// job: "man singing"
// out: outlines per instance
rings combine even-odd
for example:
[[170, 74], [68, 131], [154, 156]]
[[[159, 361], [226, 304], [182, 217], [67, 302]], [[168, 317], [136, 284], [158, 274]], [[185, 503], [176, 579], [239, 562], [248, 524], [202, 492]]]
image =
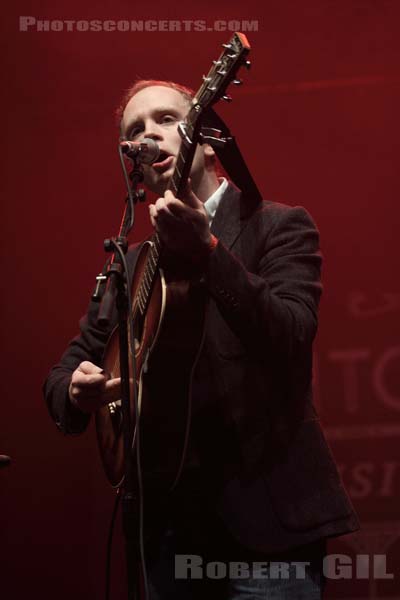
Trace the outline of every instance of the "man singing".
[[[159, 197], [149, 208], [151, 222], [166, 249], [163, 265], [167, 281], [177, 285], [176, 306], [171, 308], [157, 348], [145, 376], [151, 408], [143, 409], [143, 463], [146, 486], [145, 499], [156, 510], [145, 512], [145, 519], [155, 518], [144, 547], [151, 600], [206, 598], [224, 600], [279, 598], [321, 598], [323, 585], [322, 562], [326, 539], [358, 529], [357, 517], [343, 488], [312, 403], [312, 345], [317, 329], [317, 310], [321, 292], [319, 238], [317, 228], [304, 208], [254, 200], [246, 189], [239, 190], [225, 178], [219, 178], [214, 150], [206, 144], [197, 147], [186, 192], [181, 200], [166, 188], [174, 171], [181, 142], [178, 127], [190, 108], [192, 91], [174, 83], [161, 81], [139, 81], [129, 91], [120, 114], [123, 139], [138, 141], [149, 137], [157, 142], [161, 153], [155, 164], [143, 166], [145, 186]], [[103, 331], [97, 323], [98, 305], [92, 302], [81, 324], [80, 335], [72, 341], [60, 361], [51, 371], [44, 389], [51, 416], [64, 433], [84, 432], [92, 412], [120, 398], [120, 378], [110, 378], [103, 370], [102, 357], [110, 330]], [[173, 368], [175, 331], [189, 330], [201, 304], [199, 299], [205, 300], [201, 340], [188, 388], [191, 411], [190, 434], [179, 479], [171, 491], [164, 483], [173, 480], [183, 440], [174, 438], [183, 413], [174, 393], [180, 377], [179, 363]], [[212, 561], [258, 565], [243, 577], [228, 576], [212, 577], [205, 567]], [[197, 557], [204, 569], [185, 573], [186, 555]], [[128, 263], [133, 266], [139, 248], [128, 250]], [[286, 565], [276, 576], [276, 562]], [[297, 563], [306, 565], [300, 573]]]

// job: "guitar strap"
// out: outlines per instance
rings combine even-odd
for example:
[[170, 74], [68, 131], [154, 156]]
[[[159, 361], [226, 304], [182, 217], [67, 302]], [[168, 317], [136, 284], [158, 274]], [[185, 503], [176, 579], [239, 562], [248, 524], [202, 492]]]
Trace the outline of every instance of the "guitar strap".
[[202, 128], [202, 143], [209, 143], [214, 149], [222, 165], [226, 172], [235, 184], [255, 205], [262, 201], [262, 197], [254, 180], [241, 153], [235, 138], [221, 117], [210, 107], [205, 114], [204, 119], [204, 125]]

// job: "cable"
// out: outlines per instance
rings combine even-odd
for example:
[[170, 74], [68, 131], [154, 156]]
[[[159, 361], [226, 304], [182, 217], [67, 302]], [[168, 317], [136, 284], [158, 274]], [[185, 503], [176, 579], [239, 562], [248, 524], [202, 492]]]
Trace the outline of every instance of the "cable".
[[110, 592], [111, 570], [111, 565], [112, 545], [115, 522], [116, 517], [119, 506], [120, 496], [120, 488], [118, 488], [113, 510], [112, 516], [110, 524], [109, 532], [107, 544], [106, 559], [106, 588], [105, 599], [110, 600]]
[[[122, 170], [127, 190], [128, 197], [130, 210], [130, 221], [128, 227], [128, 231], [132, 228], [134, 220], [134, 202], [132, 189], [124, 158], [124, 154], [122, 153], [122, 149], [120, 145], [118, 145], [118, 152]], [[136, 169], [138, 166], [136, 163]]]

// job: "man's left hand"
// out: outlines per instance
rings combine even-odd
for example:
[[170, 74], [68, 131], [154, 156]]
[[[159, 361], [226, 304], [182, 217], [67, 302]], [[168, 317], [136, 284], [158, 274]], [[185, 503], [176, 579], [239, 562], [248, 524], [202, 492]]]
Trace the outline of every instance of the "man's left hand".
[[189, 183], [184, 198], [180, 201], [169, 189], [165, 192], [164, 197], [158, 199], [155, 204], [149, 205], [150, 219], [166, 248], [169, 252], [197, 261], [208, 255], [209, 251], [211, 238], [208, 215], [203, 204], [190, 188]]

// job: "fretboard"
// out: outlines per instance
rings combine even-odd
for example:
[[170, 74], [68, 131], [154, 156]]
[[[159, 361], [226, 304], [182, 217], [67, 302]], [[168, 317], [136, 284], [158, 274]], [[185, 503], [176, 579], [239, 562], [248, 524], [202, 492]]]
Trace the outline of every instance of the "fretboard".
[[[162, 249], [162, 243], [156, 231], [151, 238], [151, 247], [148, 253], [141, 281], [138, 289], [136, 302], [142, 316], [144, 316], [146, 312], [154, 281], [157, 275], [158, 268]], [[181, 143], [174, 170], [169, 182], [167, 189], [171, 190], [176, 197], [181, 198], [185, 188], [190, 172], [193, 160], [196, 144], [191, 142], [188, 138], [183, 138]], [[193, 136], [195, 127], [187, 124], [186, 129], [187, 135]]]

